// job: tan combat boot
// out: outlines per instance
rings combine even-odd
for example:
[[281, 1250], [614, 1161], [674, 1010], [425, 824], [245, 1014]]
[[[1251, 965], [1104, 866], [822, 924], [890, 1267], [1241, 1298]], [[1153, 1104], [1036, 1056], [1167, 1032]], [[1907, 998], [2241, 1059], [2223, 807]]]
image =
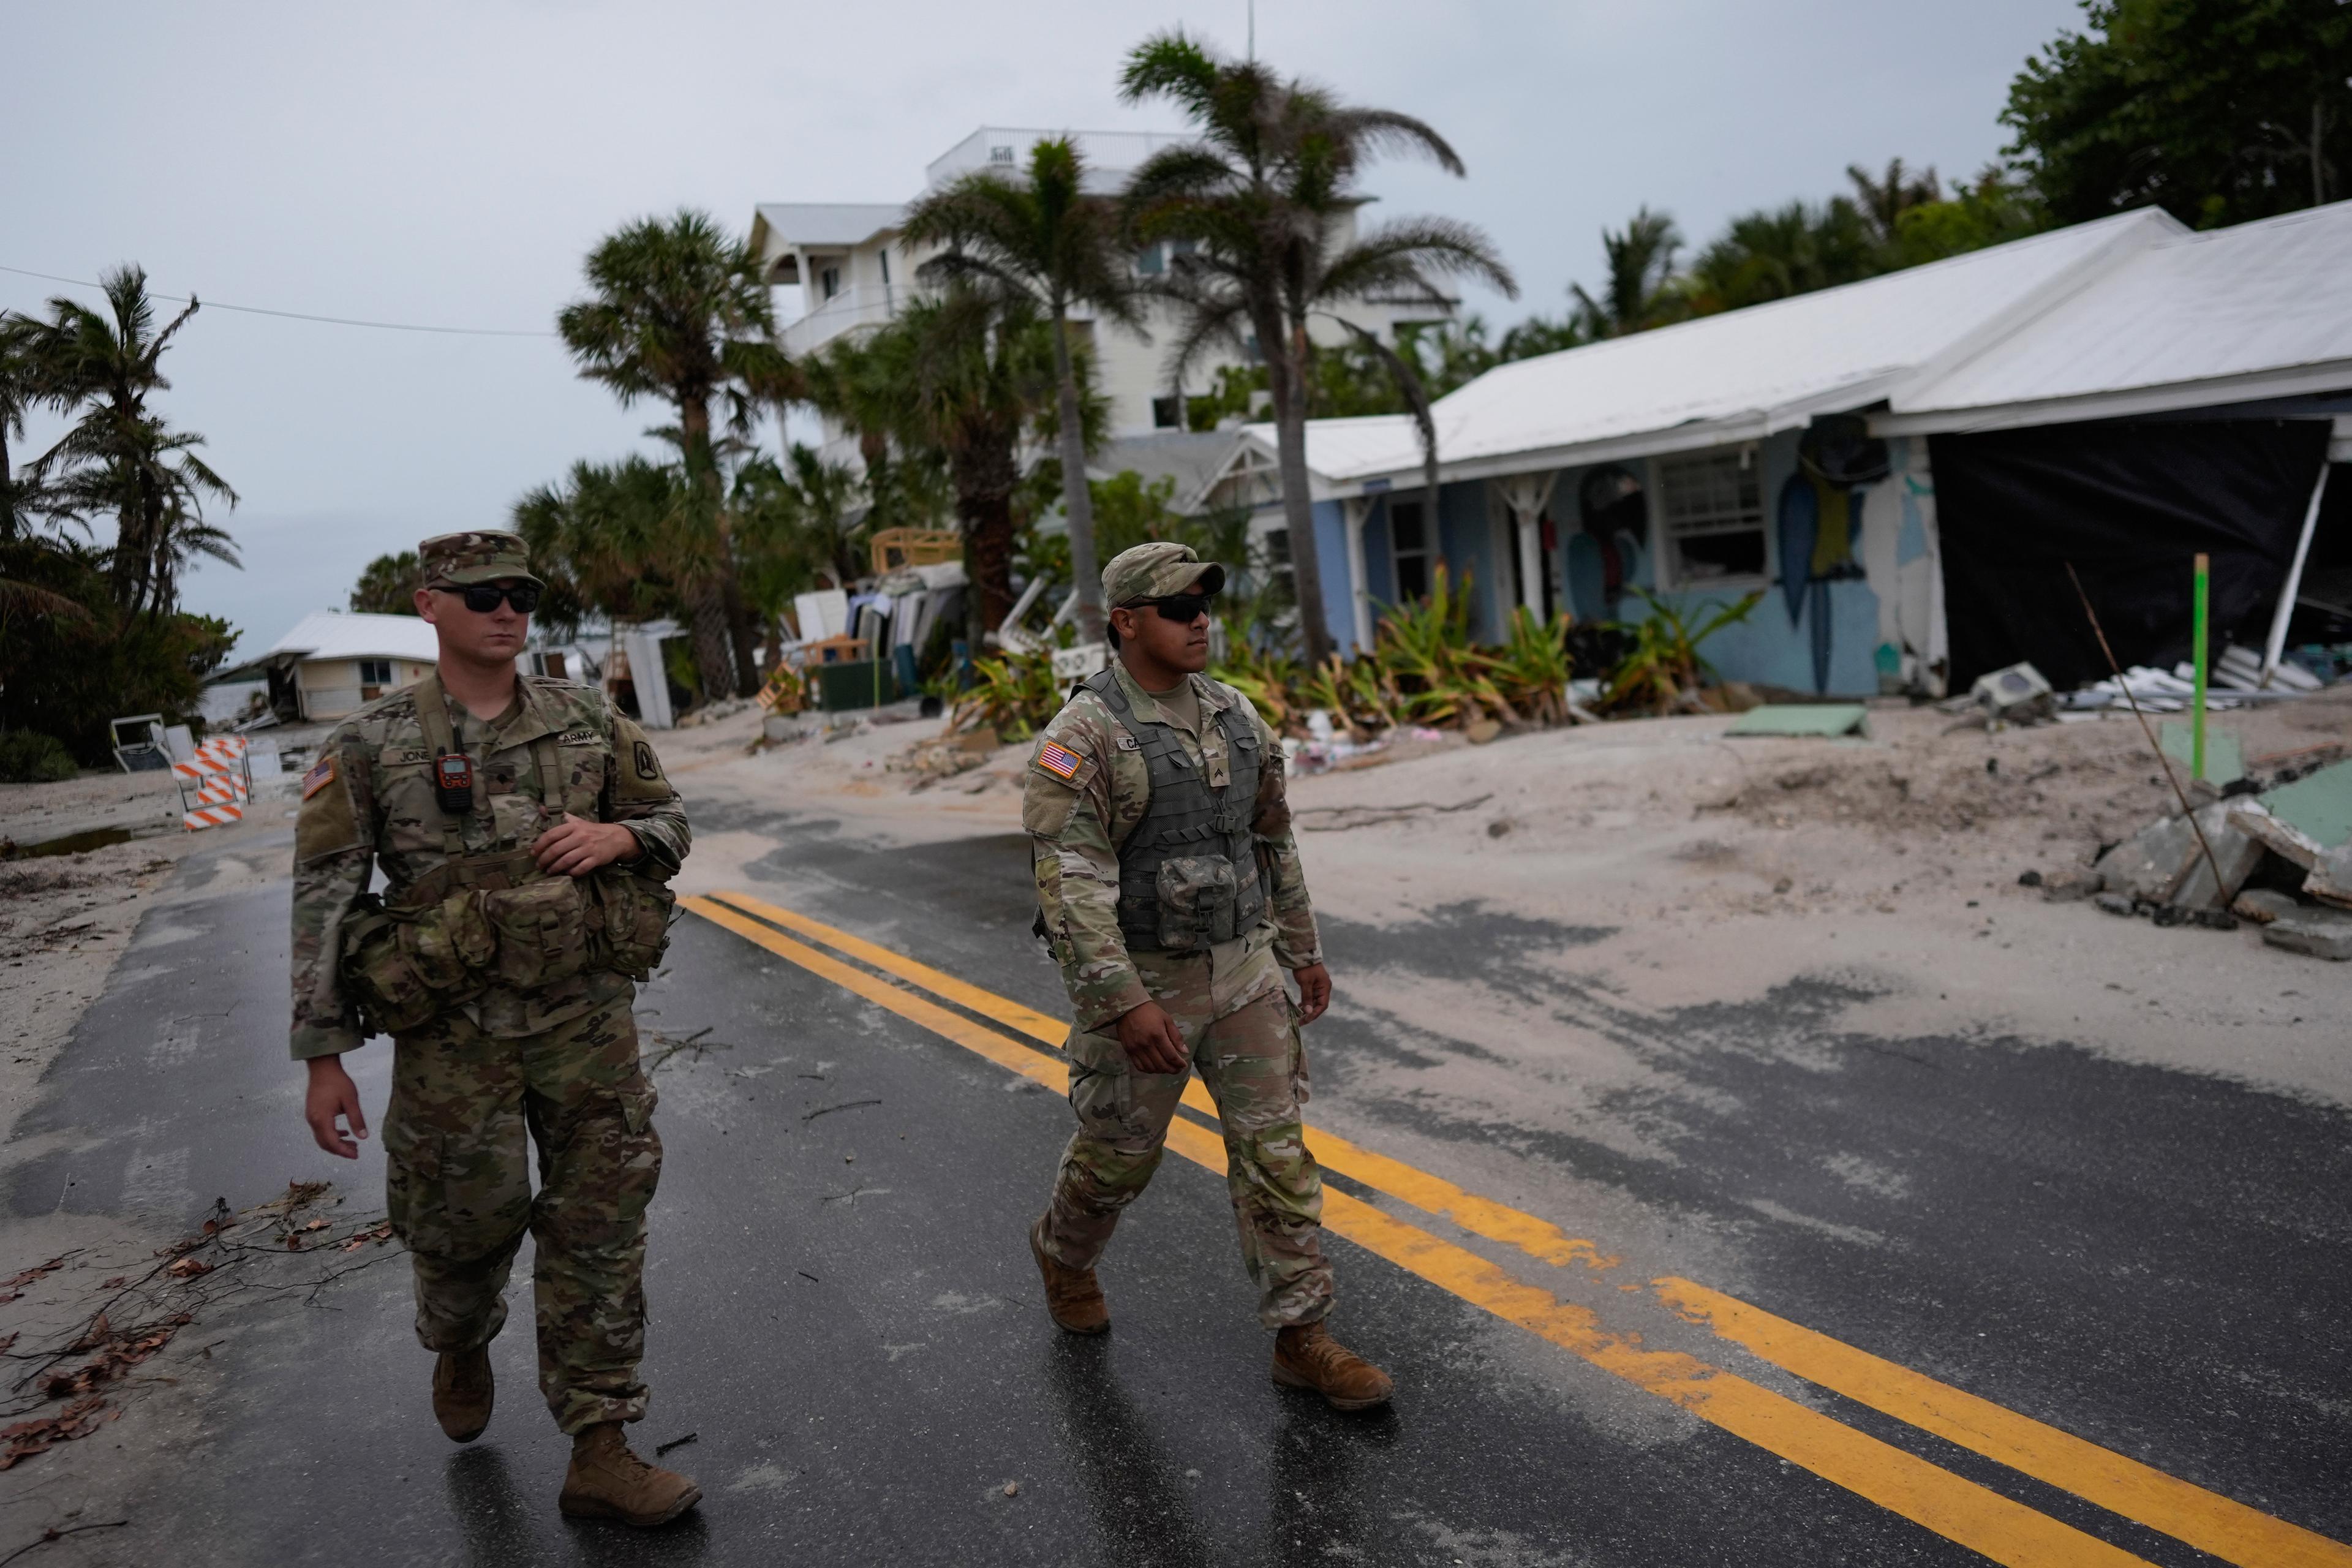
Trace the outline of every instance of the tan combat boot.
[[620, 1422], [607, 1422], [590, 1426], [576, 1434], [570, 1465], [559, 1500], [561, 1511], [575, 1517], [614, 1520], [646, 1529], [670, 1522], [694, 1506], [702, 1496], [698, 1486], [685, 1476], [642, 1461], [627, 1447]]
[[1367, 1409], [1388, 1402], [1393, 1391], [1393, 1382], [1386, 1373], [1333, 1340], [1323, 1321], [1285, 1328], [1278, 1331], [1271, 1372], [1274, 1383], [1287, 1387], [1308, 1389], [1320, 1393], [1333, 1407], [1345, 1411]]
[[1110, 1327], [1107, 1304], [1092, 1270], [1073, 1269], [1052, 1258], [1042, 1245], [1045, 1221], [1042, 1216], [1033, 1226], [1028, 1240], [1043, 1278], [1049, 1317], [1062, 1329], [1074, 1334], [1093, 1335], [1104, 1333]]
[[437, 1423], [447, 1436], [457, 1443], [470, 1442], [481, 1435], [490, 1420], [494, 1400], [494, 1377], [486, 1347], [470, 1351], [440, 1352], [436, 1359], [432, 1384], [432, 1405]]

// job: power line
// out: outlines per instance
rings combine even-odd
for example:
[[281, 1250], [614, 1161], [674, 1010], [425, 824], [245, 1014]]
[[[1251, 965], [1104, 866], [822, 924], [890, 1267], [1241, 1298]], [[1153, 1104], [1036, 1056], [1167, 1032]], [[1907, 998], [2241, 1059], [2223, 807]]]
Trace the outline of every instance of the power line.
[[[326, 324], [448, 335], [491, 337], [552, 338], [559, 334], [547, 331], [462, 328], [343, 318], [225, 303], [215, 300], [206, 308]], [[83, 288], [99, 289], [103, 286], [86, 280], [0, 265], [0, 271]], [[151, 292], [151, 298], [186, 303], [191, 297]]]

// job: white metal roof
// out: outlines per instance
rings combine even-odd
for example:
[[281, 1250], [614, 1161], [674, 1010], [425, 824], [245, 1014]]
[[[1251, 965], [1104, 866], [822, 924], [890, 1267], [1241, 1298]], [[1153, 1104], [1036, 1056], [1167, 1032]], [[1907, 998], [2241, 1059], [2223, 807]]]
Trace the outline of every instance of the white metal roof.
[[2352, 389], [2352, 200], [2214, 231], [2178, 236], [2116, 260], [2091, 286], [2053, 303], [2031, 321], [1955, 364], [1908, 382], [1890, 396], [1891, 414], [1873, 422], [1886, 433], [1993, 428]]
[[400, 658], [430, 662], [437, 660], [438, 647], [435, 629], [418, 616], [320, 611], [310, 614], [269, 647], [268, 655], [293, 653], [306, 659], [371, 658]]
[[[1859, 408], [1882, 400], [1904, 379], [1975, 350], [2079, 288], [2115, 260], [2187, 232], [2161, 210], [2145, 208], [1858, 282], [1499, 366], [1433, 405], [1443, 470], [1447, 479], [1473, 478], [1750, 439], [1808, 422], [1815, 413]], [[1317, 420], [1308, 425], [1308, 465], [1328, 492], [1353, 493], [1366, 479], [1405, 480], [1419, 471], [1420, 453], [1409, 416]], [[1268, 452], [1274, 448], [1274, 426], [1255, 425], [1248, 434]]]
[[772, 258], [779, 249], [791, 247], [854, 247], [898, 226], [905, 209], [902, 204], [759, 204], [755, 208], [753, 242], [763, 256]]

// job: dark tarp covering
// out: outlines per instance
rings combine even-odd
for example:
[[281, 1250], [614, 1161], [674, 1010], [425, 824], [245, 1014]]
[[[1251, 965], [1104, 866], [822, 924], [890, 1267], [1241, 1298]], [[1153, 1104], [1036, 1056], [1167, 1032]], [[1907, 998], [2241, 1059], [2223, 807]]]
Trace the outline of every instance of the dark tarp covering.
[[2073, 562], [2119, 662], [2169, 668], [2189, 656], [2194, 553], [2211, 555], [2210, 624], [2214, 656], [2231, 638], [2258, 647], [2290, 563], [2331, 434], [2326, 419], [2091, 423], [1929, 437], [1952, 667], [1949, 689], [1958, 692], [1985, 672], [2029, 659], [2062, 691], [2110, 674], [2064, 570]]

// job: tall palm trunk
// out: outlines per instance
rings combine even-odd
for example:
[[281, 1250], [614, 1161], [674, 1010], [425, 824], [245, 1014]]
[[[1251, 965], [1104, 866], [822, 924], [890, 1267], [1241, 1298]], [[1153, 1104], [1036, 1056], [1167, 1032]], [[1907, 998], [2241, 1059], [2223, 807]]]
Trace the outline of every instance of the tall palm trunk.
[[1074, 360], [1068, 342], [1069, 324], [1064, 305], [1057, 300], [1054, 306], [1054, 341], [1057, 383], [1057, 432], [1072, 567], [1077, 598], [1076, 616], [1080, 642], [1104, 641], [1104, 609], [1086, 465], [1085, 441]]
[[722, 605], [728, 622], [736, 678], [735, 693], [738, 697], [755, 697], [760, 688], [761, 674], [758, 653], [758, 624], [742, 595], [740, 582], [732, 567], [731, 526], [722, 530], [720, 543], [729, 563], [722, 583]]
[[738, 689], [727, 601], [734, 584], [720, 515], [718, 474], [710, 446], [709, 408], [705, 401], [691, 396], [680, 398], [680, 432], [688, 488], [689, 528], [711, 532], [715, 558], [695, 570], [682, 586], [690, 615], [693, 645], [706, 700], [717, 700]]
[[983, 628], [999, 626], [1012, 607], [1011, 568], [1013, 542], [1011, 495], [1019, 479], [1013, 434], [1007, 430], [1001, 438], [959, 454], [953, 465], [959, 521], [965, 535], [973, 590]]
[[1334, 650], [1324, 609], [1306, 450], [1306, 375], [1299, 346], [1290, 343], [1278, 317], [1262, 317], [1257, 323], [1261, 343], [1268, 346], [1265, 357], [1277, 427], [1277, 464], [1304, 655], [1310, 667], [1320, 667]]

